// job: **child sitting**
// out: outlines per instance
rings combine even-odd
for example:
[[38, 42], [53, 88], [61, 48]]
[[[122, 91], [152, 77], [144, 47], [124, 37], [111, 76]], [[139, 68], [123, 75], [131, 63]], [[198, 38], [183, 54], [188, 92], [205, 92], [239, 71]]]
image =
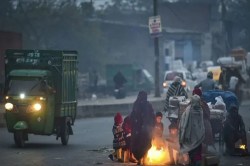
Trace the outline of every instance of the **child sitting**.
[[114, 118], [114, 124], [112, 130], [114, 136], [113, 143], [113, 147], [115, 151], [114, 153], [109, 155], [109, 158], [112, 160], [114, 160], [114, 156], [116, 157], [119, 162], [123, 162], [122, 157], [122, 150], [125, 146], [126, 145], [124, 137], [125, 136], [124, 133], [122, 126], [123, 119], [120, 113], [117, 113]]
[[157, 149], [162, 149], [160, 148], [165, 147], [165, 140], [163, 138], [163, 134], [164, 126], [162, 122], [162, 116], [163, 116], [161, 112], [156, 112], [155, 117], [155, 124], [153, 132], [153, 139], [152, 141], [154, 142], [152, 142], [155, 146], [156, 144]]
[[125, 134], [125, 139], [126, 145], [123, 152], [124, 152], [124, 162], [128, 162], [129, 161], [134, 163], [137, 162], [132, 153], [131, 150], [130, 144], [131, 140], [131, 125], [130, 116], [128, 115], [129, 116], [125, 117], [122, 127]]
[[154, 137], [157, 137], [162, 138], [163, 134], [164, 126], [162, 122], [162, 116], [163, 116], [161, 112], [157, 112], [155, 116], [156, 120], [155, 126], [154, 129]]

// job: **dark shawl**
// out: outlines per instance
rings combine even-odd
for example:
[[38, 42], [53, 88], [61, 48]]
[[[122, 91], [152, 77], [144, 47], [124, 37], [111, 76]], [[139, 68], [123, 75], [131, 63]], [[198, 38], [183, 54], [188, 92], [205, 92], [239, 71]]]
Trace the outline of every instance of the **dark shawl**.
[[130, 116], [131, 120], [132, 133], [131, 140], [131, 148], [132, 152], [137, 160], [141, 159], [147, 152], [151, 147], [152, 134], [155, 122], [155, 118], [154, 111], [151, 104], [147, 101], [147, 93], [143, 91], [140, 91], [136, 100], [133, 105], [133, 109]]

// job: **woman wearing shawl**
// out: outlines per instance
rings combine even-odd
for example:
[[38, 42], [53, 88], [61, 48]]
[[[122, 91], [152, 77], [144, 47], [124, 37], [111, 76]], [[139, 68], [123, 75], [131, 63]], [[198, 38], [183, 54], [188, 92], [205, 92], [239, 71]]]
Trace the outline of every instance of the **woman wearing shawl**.
[[133, 105], [133, 109], [130, 116], [131, 120], [131, 130], [132, 128], [131, 135], [131, 148], [132, 152], [137, 160], [138, 160], [138, 165], [143, 164], [142, 161], [147, 152], [151, 147], [152, 133], [154, 128], [155, 122], [155, 118], [154, 111], [151, 104], [147, 101], [147, 93], [144, 91], [140, 91], [136, 100]]
[[202, 97], [202, 92], [199, 88], [195, 88], [193, 91], [193, 95], [198, 95], [201, 99], [201, 105], [203, 112], [203, 118], [205, 130], [205, 137], [203, 143], [204, 143], [206, 148], [204, 149], [207, 150], [207, 146], [212, 145], [213, 147], [214, 143], [214, 140], [213, 135], [212, 128], [210, 120], [210, 110], [206, 102]]
[[197, 95], [195, 95], [191, 97], [191, 104], [182, 115], [179, 126], [179, 137], [180, 149], [182, 153], [184, 153], [188, 152], [190, 160], [190, 166], [200, 166], [201, 164], [202, 156], [201, 158], [202, 150], [202, 143], [205, 137], [205, 132], [203, 118], [203, 112], [202, 110], [200, 97]]

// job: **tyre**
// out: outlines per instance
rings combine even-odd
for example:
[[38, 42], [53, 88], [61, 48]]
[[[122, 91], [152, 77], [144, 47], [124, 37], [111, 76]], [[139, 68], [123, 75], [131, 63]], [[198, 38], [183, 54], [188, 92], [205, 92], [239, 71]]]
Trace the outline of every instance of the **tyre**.
[[67, 145], [68, 144], [69, 136], [69, 129], [68, 122], [65, 120], [61, 127], [61, 141], [62, 145]]
[[20, 147], [21, 148], [25, 146], [25, 142], [24, 135], [23, 131], [15, 131], [14, 134], [14, 139], [16, 146]]

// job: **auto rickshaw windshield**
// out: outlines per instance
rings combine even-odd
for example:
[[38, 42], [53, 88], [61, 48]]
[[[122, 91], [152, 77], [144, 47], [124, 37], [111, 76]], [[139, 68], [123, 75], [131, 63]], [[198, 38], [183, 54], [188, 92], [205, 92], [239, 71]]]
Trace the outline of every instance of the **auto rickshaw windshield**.
[[9, 82], [9, 88], [7, 92], [7, 95], [19, 95], [21, 93], [25, 93], [26, 95], [30, 95], [32, 96], [37, 95], [41, 95], [45, 94], [40, 90], [40, 81], [37, 79], [31, 79], [27, 80], [11, 79]]

